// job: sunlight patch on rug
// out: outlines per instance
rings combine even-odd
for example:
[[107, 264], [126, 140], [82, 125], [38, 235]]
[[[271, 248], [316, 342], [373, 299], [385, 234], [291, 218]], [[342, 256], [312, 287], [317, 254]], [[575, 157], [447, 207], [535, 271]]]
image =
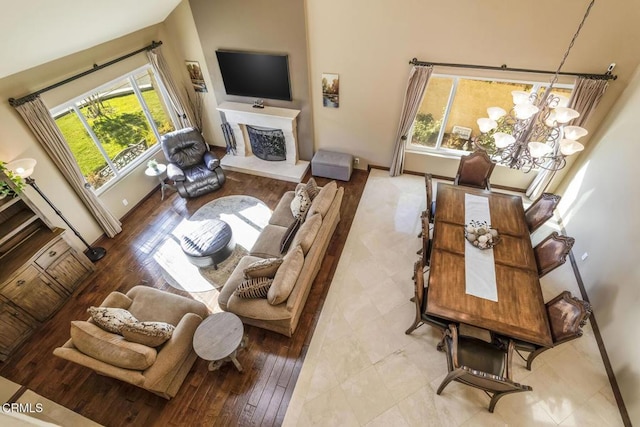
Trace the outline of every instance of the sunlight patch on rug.
[[[212, 201], [203, 206], [194, 213], [190, 219], [181, 222], [155, 251], [153, 258], [157, 262], [166, 281], [173, 287], [190, 292], [197, 292], [220, 291], [242, 257], [247, 254], [254, 244], [263, 228], [267, 225], [272, 212], [264, 203], [257, 199], [249, 196], [227, 196]], [[228, 223], [231, 227], [236, 244], [234, 251], [227, 259], [218, 264], [218, 270], [212, 267], [200, 268], [190, 263], [184, 254], [179, 244], [180, 238], [183, 234], [198, 227], [201, 220], [217, 218]]]

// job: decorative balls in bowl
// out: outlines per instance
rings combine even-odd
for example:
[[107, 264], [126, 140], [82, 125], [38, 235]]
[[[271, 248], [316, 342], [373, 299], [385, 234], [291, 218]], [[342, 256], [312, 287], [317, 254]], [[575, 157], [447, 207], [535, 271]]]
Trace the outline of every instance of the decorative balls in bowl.
[[486, 249], [493, 248], [501, 240], [497, 230], [493, 228], [485, 221], [480, 221], [472, 220], [465, 227], [465, 238], [474, 246], [480, 249]]

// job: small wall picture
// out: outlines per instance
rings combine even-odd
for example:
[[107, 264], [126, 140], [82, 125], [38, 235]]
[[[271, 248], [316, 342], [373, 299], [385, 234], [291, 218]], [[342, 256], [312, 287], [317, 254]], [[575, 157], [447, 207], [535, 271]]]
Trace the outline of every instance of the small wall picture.
[[330, 73], [322, 73], [322, 92], [323, 106], [331, 108], [339, 108], [339, 75]]
[[185, 61], [193, 87], [196, 92], [207, 92], [207, 90], [203, 75], [199, 63], [196, 61]]

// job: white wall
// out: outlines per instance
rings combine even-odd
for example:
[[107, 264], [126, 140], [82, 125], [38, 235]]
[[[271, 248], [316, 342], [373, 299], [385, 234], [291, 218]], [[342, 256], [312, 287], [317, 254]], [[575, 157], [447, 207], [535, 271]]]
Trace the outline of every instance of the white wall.
[[[408, 0], [400, 2], [389, 0], [306, 0], [311, 85], [314, 113], [315, 149], [323, 148], [349, 152], [360, 158], [362, 163], [390, 166], [403, 98], [412, 58], [437, 62], [479, 64], [498, 66], [506, 63], [509, 67], [555, 70], [590, 1], [522, 0], [516, 2], [504, 0], [461, 0], [457, 1], [423, 0]], [[603, 99], [600, 110], [587, 126], [593, 131], [624, 87], [640, 60], [633, 43], [623, 42], [640, 39], [639, 13], [640, 3], [627, 0], [611, 0], [596, 3], [564, 67], [565, 71], [603, 73], [611, 62], [617, 62], [616, 72], [620, 76]], [[407, 154], [407, 169], [454, 177], [459, 160], [411, 154]], [[323, 72], [339, 73], [340, 77], [340, 107], [336, 109], [321, 107], [321, 76]], [[491, 183], [522, 187], [534, 177], [498, 167]], [[458, 69], [439, 68], [440, 72], [462, 72]], [[543, 81], [548, 81], [550, 76], [543, 76]]]
[[[640, 311], [640, 265], [637, 258], [640, 253], [640, 201], [638, 189], [638, 117], [640, 113], [640, 70], [638, 68], [627, 88], [613, 108], [597, 134], [592, 139], [593, 148], [574, 169], [575, 175], [562, 184], [563, 198], [558, 208], [563, 219], [568, 235], [577, 238], [573, 250], [607, 350], [617, 380], [633, 424], [640, 425]], [[588, 252], [588, 258], [582, 262], [581, 255]]]

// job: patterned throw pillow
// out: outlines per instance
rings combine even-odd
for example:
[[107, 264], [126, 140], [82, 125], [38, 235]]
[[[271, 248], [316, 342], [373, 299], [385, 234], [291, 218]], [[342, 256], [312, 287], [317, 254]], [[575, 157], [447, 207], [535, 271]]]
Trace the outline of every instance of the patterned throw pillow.
[[152, 321], [142, 322], [136, 321], [136, 322], [125, 324], [122, 328], [122, 334], [127, 341], [133, 342], [149, 346], [150, 347], [157, 347], [170, 339], [175, 329], [173, 325], [163, 322], [150, 322]]
[[274, 279], [266, 277], [257, 277], [252, 279], [244, 280], [234, 292], [234, 295], [238, 297], [247, 299], [266, 298], [268, 293], [268, 291]]
[[304, 187], [312, 201], [316, 197], [320, 190], [314, 178], [312, 176], [308, 181]]
[[290, 205], [293, 217], [297, 219], [304, 221], [307, 211], [311, 205], [312, 201], [307, 192], [304, 188], [300, 188], [296, 193]]
[[137, 319], [127, 310], [120, 308], [96, 307], [92, 306], [86, 310], [90, 315], [94, 323], [104, 330], [117, 334], [121, 334], [122, 327], [129, 323], [137, 322]]
[[281, 258], [266, 258], [252, 263], [247, 266], [243, 271], [244, 278], [247, 279], [262, 277], [273, 278], [283, 261]]

